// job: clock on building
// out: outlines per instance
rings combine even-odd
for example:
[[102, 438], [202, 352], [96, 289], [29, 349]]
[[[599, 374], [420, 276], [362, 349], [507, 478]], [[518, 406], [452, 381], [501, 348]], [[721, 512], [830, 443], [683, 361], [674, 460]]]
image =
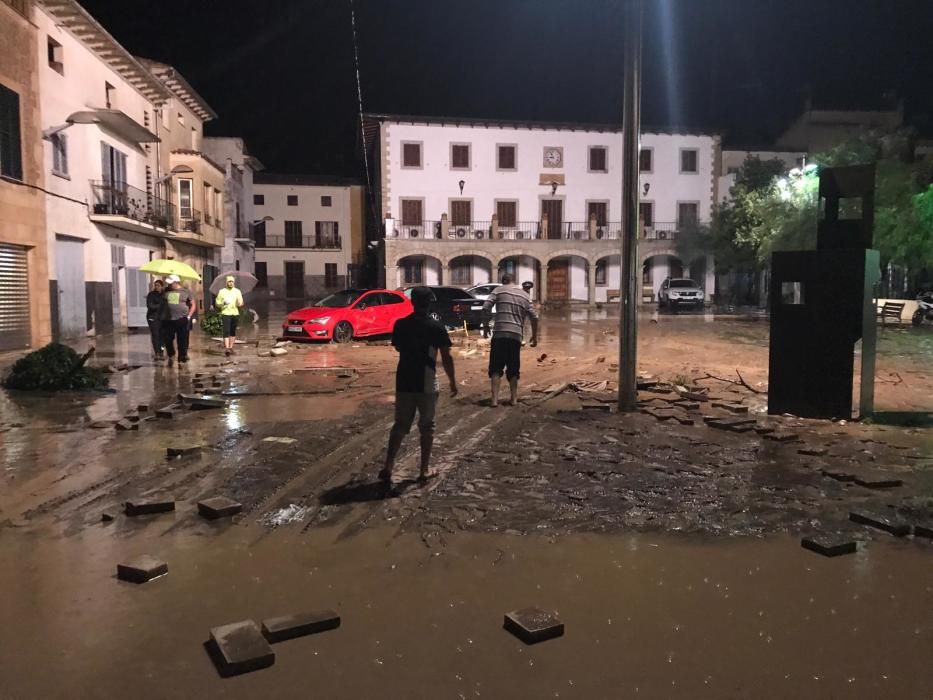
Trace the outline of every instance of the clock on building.
[[545, 147], [544, 152], [544, 167], [550, 167], [555, 168], [562, 167], [563, 163], [563, 149], [559, 147]]

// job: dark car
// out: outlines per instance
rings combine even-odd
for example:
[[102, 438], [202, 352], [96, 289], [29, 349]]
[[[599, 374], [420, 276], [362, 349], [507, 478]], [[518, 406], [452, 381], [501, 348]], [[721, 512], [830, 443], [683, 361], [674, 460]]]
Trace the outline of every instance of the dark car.
[[[468, 291], [456, 287], [438, 286], [426, 286], [433, 294], [428, 316], [442, 323], [448, 328], [462, 328], [465, 321], [468, 328], [478, 328], [482, 319], [482, 312], [474, 308], [478, 306], [478, 299]], [[410, 299], [413, 287], [408, 287], [401, 290], [404, 295]]]

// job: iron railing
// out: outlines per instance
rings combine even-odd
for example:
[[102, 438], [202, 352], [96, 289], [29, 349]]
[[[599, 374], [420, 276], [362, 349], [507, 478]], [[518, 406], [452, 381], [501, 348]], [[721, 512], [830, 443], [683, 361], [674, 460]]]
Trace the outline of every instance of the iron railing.
[[313, 235], [294, 236], [290, 235], [274, 235], [266, 234], [265, 237], [256, 237], [256, 248], [296, 248], [318, 250], [341, 250], [342, 244], [340, 236], [325, 237]]
[[175, 229], [179, 231], [201, 235], [201, 211], [191, 208], [179, 207], [179, 213], [175, 227]]
[[650, 240], [672, 240], [677, 238], [678, 232], [681, 227], [676, 222], [653, 222], [651, 226], [643, 225], [642, 228], [643, 238]]
[[102, 216], [121, 216], [159, 228], [169, 228], [175, 219], [175, 209], [174, 205], [147, 192], [131, 186], [124, 182], [98, 181], [91, 181], [92, 198], [91, 214]]
[[[607, 222], [593, 226], [588, 221], [576, 222], [572, 221], [562, 222], [558, 226], [549, 225], [545, 226], [544, 222], [516, 222], [512, 225], [499, 224], [495, 232], [490, 221], [474, 221], [467, 225], [448, 225], [448, 233], [444, 237], [441, 221], [425, 221], [420, 223], [396, 224], [394, 230], [388, 234], [390, 238], [456, 241], [471, 240], [523, 240], [527, 241], [546, 240], [618, 240], [622, 238], [622, 222]], [[679, 230], [690, 228], [686, 223], [682, 226], [671, 222], [654, 222], [651, 226], [641, 225], [641, 239], [654, 240], [676, 240]]]

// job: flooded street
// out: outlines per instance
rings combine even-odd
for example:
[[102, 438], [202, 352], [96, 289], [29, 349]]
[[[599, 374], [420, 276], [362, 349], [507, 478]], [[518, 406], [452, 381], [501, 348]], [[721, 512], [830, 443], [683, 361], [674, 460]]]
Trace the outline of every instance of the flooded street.
[[[285, 357], [264, 357], [282, 310], [274, 310], [228, 363], [211, 341], [196, 333], [192, 363], [186, 368], [153, 367], [142, 334], [96, 339], [95, 364], [113, 367], [112, 393], [41, 395], [0, 393], [0, 645], [0, 698], [255, 697], [402, 698], [514, 698], [933, 697], [933, 541], [920, 535], [900, 538], [849, 520], [850, 512], [880, 514], [911, 527], [933, 524], [933, 445], [928, 418], [933, 407], [933, 335], [925, 328], [886, 329], [880, 333], [876, 421], [865, 423], [766, 416], [767, 323], [763, 318], [645, 315], [639, 328], [640, 412], [614, 413], [618, 320], [606, 311], [548, 312], [538, 348], [523, 350], [522, 402], [515, 408], [486, 406], [488, 343], [456, 335], [454, 354], [462, 394], [440, 398], [432, 480], [417, 485], [417, 436], [408, 436], [399, 459], [400, 494], [387, 499], [376, 482], [392, 417], [395, 351], [383, 341], [288, 347]], [[330, 609], [342, 617], [339, 629], [274, 645], [274, 667], [222, 680], [202, 645], [219, 624]], [[567, 629], [562, 638], [527, 647], [502, 629], [503, 614], [533, 605], [556, 613]], [[140, 586], [115, 580], [116, 566], [144, 553], [168, 563], [168, 575]], [[858, 543], [858, 553], [829, 559], [800, 548], [801, 536], [829, 534]], [[235, 517], [209, 522], [198, 515], [197, 502], [222, 495], [243, 505]], [[174, 500], [175, 512], [128, 518], [122, 504], [137, 499]], [[218, 408], [188, 409], [191, 394], [222, 399]], [[114, 422], [137, 415], [134, 430], [115, 430]], [[193, 452], [167, 459], [167, 449]]]

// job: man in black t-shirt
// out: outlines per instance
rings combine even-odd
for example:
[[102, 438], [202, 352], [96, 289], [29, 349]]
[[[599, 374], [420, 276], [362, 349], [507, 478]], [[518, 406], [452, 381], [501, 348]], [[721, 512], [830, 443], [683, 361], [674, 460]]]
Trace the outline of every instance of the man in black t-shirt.
[[419, 420], [421, 457], [419, 481], [427, 480], [435, 425], [435, 414], [439, 388], [436, 374], [437, 356], [439, 352], [450, 384], [451, 397], [458, 393], [453, 360], [450, 352], [451, 342], [444, 325], [427, 317], [432, 292], [423, 286], [412, 290], [411, 299], [415, 313], [396, 321], [392, 336], [392, 344], [400, 354], [396, 374], [395, 419], [390, 435], [385, 465], [378, 477], [389, 487], [395, 460], [405, 435], [410, 431], [417, 409]]

